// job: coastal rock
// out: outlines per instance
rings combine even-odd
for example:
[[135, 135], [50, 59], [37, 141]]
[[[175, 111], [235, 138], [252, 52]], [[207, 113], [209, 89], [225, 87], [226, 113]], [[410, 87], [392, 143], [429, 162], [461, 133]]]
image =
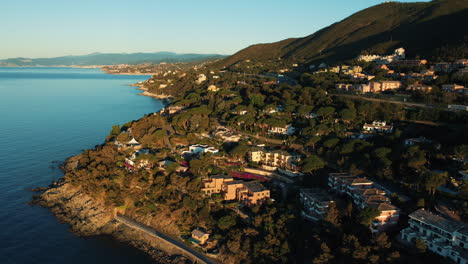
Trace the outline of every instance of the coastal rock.
[[[115, 211], [106, 207], [104, 203], [82, 192], [80, 188], [66, 182], [61, 182], [56, 184], [41, 194], [34, 197], [34, 202], [46, 207], [50, 208], [59, 221], [68, 224], [74, 233], [81, 236], [110, 235], [119, 240], [127, 243], [146, 253], [158, 263], [167, 264], [182, 264], [193, 263], [187, 258], [179, 254], [171, 247], [166, 245], [162, 245], [160, 241], [139, 231], [130, 228], [114, 220], [115, 215]], [[139, 219], [143, 221], [151, 222], [151, 216], [147, 219]], [[66, 164], [70, 163], [69, 159]]]
[[40, 196], [39, 204], [44, 206], [50, 208], [59, 220], [69, 224], [74, 232], [80, 235], [97, 235], [102, 234], [101, 229], [114, 218], [113, 212], [109, 210], [102, 204], [83, 193], [80, 189], [75, 187], [68, 183], [62, 183], [56, 187], [49, 189]]

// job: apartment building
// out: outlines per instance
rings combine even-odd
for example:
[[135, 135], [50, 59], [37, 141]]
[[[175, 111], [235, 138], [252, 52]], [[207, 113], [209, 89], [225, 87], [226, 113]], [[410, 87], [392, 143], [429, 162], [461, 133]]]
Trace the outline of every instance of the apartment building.
[[302, 210], [301, 212], [303, 217], [307, 219], [316, 221], [322, 219], [326, 214], [331, 204], [335, 202], [331, 195], [323, 189], [315, 188], [304, 188], [300, 190], [300, 201], [302, 205]]
[[262, 202], [270, 197], [270, 190], [264, 187], [261, 183], [254, 181], [247, 182], [240, 180], [235, 180], [230, 176], [222, 174], [218, 174], [220, 175], [211, 176], [203, 180], [203, 186], [201, 190], [204, 194], [210, 195], [219, 193], [223, 195], [223, 200], [236, 200], [242, 202], [247, 205], [254, 205]]
[[238, 195], [237, 200], [242, 201], [244, 204], [249, 205], [254, 205], [262, 202], [270, 197], [270, 191], [261, 184], [260, 183], [255, 181], [250, 181], [252, 182], [245, 182], [243, 188], [238, 191]]
[[341, 194], [349, 196], [353, 201], [353, 202], [359, 209], [363, 209], [367, 207], [372, 207], [377, 209], [381, 213], [371, 223], [370, 227], [373, 232], [379, 232], [384, 231], [398, 222], [399, 216], [399, 209], [391, 204], [389, 198], [386, 194], [386, 192], [373, 182], [366, 178], [354, 176], [348, 173], [329, 173], [328, 186], [334, 191]]
[[401, 238], [406, 241], [411, 243], [415, 243], [417, 239], [422, 239], [429, 250], [437, 254], [450, 259], [456, 263], [464, 264], [468, 263], [468, 228], [466, 223], [450, 220], [423, 209], [419, 209], [409, 215], [409, 226], [400, 232]]
[[260, 148], [249, 151], [249, 159], [250, 161], [273, 167], [280, 168], [284, 169], [297, 170], [297, 166], [296, 164], [300, 159], [300, 155], [292, 154], [286, 151], [282, 150], [276, 150], [270, 151]]
[[373, 92], [382, 92], [382, 91], [398, 89], [401, 87], [401, 82], [399, 81], [381, 81], [379, 82], [371, 82], [369, 83], [370, 89]]

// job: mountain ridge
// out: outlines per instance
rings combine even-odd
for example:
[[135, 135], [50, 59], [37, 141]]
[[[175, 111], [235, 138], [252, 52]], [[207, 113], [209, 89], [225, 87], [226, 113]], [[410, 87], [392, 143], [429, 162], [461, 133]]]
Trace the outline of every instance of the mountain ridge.
[[94, 53], [83, 55], [71, 55], [48, 58], [31, 58], [19, 57], [0, 60], [0, 66], [81, 66], [104, 65], [127, 64], [155, 63], [168, 62], [187, 62], [212, 59], [217, 59], [225, 57], [225, 55], [215, 54], [206, 54], [186, 53], [182, 54], [171, 52], [163, 52], [147, 53], [142, 52], [138, 53]]
[[257, 60], [269, 60], [278, 58], [293, 59], [308, 64], [315, 63], [321, 61], [332, 62], [354, 58], [362, 52], [367, 51], [382, 54], [389, 52], [398, 47], [405, 47], [410, 56], [436, 57], [438, 50], [446, 46], [455, 47], [468, 43], [468, 29], [462, 25], [468, 15], [468, 1], [456, 0], [437, 0], [429, 2], [401, 3], [397, 2], [388, 2], [373, 6], [358, 12], [338, 22], [332, 24], [308, 36], [300, 38], [291, 38], [272, 43], [254, 44], [220, 61], [218, 65], [228, 67], [246, 59]]

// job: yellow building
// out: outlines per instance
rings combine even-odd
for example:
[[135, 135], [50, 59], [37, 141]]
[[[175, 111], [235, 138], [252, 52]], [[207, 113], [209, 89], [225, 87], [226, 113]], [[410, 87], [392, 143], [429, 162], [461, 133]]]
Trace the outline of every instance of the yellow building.
[[249, 157], [250, 161], [263, 164], [268, 166], [280, 168], [296, 170], [295, 162], [300, 160], [300, 155], [294, 155], [282, 150], [271, 151], [267, 151], [262, 149], [257, 149], [249, 152]]
[[194, 229], [191, 234], [192, 234], [192, 242], [193, 242], [197, 244], [202, 245], [209, 239], [209, 234], [204, 232], [199, 229]]

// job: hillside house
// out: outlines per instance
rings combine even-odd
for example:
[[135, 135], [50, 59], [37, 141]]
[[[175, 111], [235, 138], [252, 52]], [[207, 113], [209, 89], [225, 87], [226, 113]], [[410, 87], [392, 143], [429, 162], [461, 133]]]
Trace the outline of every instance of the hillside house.
[[186, 154], [195, 154], [208, 153], [215, 154], [219, 152], [219, 150], [213, 147], [207, 145], [195, 144], [197, 145], [193, 145], [189, 146], [189, 150], [188, 151], [184, 151], [181, 153]]
[[191, 233], [191, 241], [196, 244], [199, 245], [203, 245], [209, 238], [210, 234], [205, 232], [200, 229], [196, 228], [198, 229], [194, 229]]
[[369, 123], [364, 124], [363, 127], [364, 131], [373, 132], [377, 132], [392, 133], [393, 131], [393, 126], [389, 125], [384, 121], [373, 121], [372, 124], [367, 124]]
[[269, 132], [270, 134], [287, 135], [291, 135], [295, 133], [296, 129], [296, 128], [290, 125], [287, 125], [283, 127], [269, 127], [268, 133]]

